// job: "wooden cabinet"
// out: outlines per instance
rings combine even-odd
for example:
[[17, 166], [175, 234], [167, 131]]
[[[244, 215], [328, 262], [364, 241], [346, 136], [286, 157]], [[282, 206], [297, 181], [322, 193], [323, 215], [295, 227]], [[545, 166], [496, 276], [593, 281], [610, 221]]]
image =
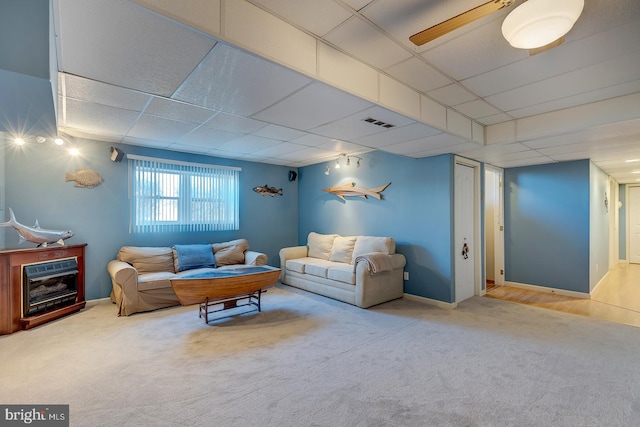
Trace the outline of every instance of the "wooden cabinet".
[[[41, 247], [35, 248], [0, 250], [0, 335], [9, 334], [19, 330], [31, 328], [80, 310], [85, 307], [84, 278], [84, 254], [86, 243], [77, 245]], [[23, 286], [22, 279], [22, 265], [37, 263], [73, 257], [77, 258], [78, 268], [78, 284], [77, 295], [75, 303], [23, 318], [22, 299]]]

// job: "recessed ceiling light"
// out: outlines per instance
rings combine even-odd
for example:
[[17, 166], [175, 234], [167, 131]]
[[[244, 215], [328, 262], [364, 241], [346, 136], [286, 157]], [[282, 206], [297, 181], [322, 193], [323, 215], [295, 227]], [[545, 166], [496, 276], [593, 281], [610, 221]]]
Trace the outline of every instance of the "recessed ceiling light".
[[639, 162], [640, 160], [640, 159], [628, 159], [630, 160], [625, 160], [626, 164], [627, 163]]

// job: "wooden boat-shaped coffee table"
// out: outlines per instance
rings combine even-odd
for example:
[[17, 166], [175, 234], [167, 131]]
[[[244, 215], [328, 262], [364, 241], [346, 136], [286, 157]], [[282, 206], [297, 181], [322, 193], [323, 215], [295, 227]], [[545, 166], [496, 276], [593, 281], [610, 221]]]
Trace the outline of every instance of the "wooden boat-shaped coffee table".
[[[219, 270], [209, 273], [196, 274], [171, 280], [172, 287], [181, 304], [186, 305], [200, 304], [199, 311], [199, 318], [205, 317], [205, 323], [209, 323], [209, 314], [244, 306], [253, 307], [254, 310], [261, 311], [261, 294], [276, 283], [280, 275], [280, 269], [269, 266], [248, 266], [240, 268], [225, 270]], [[216, 309], [210, 308], [222, 305]]]

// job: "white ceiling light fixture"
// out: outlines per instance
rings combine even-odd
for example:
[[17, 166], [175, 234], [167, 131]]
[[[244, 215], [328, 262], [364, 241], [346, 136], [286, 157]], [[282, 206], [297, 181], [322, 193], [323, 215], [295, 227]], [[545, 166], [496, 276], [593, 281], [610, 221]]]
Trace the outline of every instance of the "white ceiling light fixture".
[[502, 32], [504, 37], [513, 47], [523, 49], [533, 49], [545, 46], [559, 39], [570, 31], [582, 12], [584, 5], [584, 0], [528, 0], [513, 10], [504, 20], [502, 26]]

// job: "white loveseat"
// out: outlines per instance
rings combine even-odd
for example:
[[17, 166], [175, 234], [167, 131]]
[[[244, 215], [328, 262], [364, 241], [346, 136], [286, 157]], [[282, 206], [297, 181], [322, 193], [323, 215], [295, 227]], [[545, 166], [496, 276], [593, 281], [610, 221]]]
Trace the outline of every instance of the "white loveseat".
[[336, 234], [319, 234], [311, 231], [308, 236], [307, 245], [283, 248], [279, 253], [281, 264], [281, 282], [285, 284], [364, 308], [403, 297], [403, 279], [406, 262], [404, 255], [395, 252], [395, 241], [390, 237], [360, 236], [340, 236]]

